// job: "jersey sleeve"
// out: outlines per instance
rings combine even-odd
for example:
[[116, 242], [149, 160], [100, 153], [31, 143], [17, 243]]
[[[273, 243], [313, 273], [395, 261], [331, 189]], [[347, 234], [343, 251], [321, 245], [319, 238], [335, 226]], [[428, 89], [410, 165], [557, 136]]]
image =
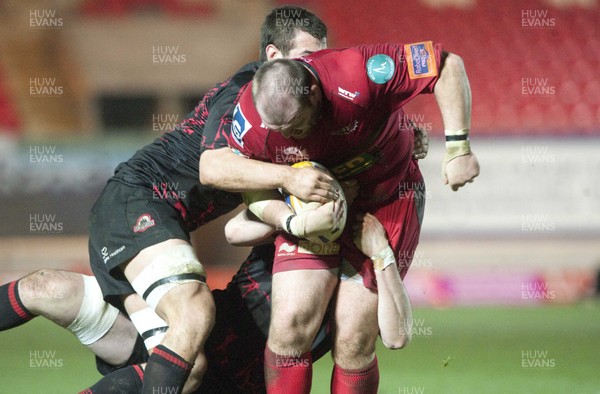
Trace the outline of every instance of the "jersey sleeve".
[[227, 137], [228, 144], [233, 151], [245, 157], [265, 161], [269, 161], [265, 153], [266, 145], [266, 129], [260, 127], [261, 121], [252, 101], [251, 83], [246, 86], [241, 94], [239, 99], [233, 110], [231, 128], [231, 132]]
[[363, 74], [367, 81], [372, 99], [380, 101], [390, 102], [397, 107], [405, 104], [419, 94], [432, 93], [440, 74], [442, 48], [441, 44], [434, 44], [431, 40], [408, 44], [391, 44], [369, 45], [358, 47], [363, 56], [365, 64]]

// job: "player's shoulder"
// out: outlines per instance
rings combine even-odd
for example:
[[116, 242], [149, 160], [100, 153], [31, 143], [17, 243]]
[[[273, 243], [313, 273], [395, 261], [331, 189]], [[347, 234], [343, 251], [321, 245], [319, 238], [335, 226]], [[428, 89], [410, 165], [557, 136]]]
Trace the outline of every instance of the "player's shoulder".
[[251, 81], [254, 75], [262, 63], [263, 62], [253, 62], [245, 65], [238, 70], [236, 72], [231, 78], [231, 83], [239, 88], [245, 85]]
[[325, 93], [330, 100], [340, 99], [361, 106], [367, 105], [370, 99], [370, 90], [368, 84], [366, 69], [367, 60], [364, 55], [358, 47], [345, 48], [329, 51], [321, 56], [316, 58], [308, 57], [304, 59], [305, 63], [317, 74]]
[[229, 78], [215, 87], [216, 90], [215, 95], [228, 95], [232, 94], [235, 96], [237, 96], [241, 89], [247, 84], [251, 81], [255, 73], [262, 63], [258, 62], [253, 62], [245, 65]]
[[231, 136], [234, 142], [240, 147], [244, 148], [247, 142], [263, 138], [260, 136], [268, 130], [262, 126], [262, 121], [254, 105], [252, 98], [252, 84], [248, 83], [241, 89], [239, 99], [234, 108], [232, 121]]

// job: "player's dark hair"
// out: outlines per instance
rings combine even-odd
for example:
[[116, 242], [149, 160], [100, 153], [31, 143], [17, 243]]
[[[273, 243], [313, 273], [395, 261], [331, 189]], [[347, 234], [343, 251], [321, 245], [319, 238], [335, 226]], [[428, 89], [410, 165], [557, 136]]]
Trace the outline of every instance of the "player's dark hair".
[[289, 59], [276, 59], [264, 63], [257, 71], [254, 76], [252, 90], [254, 103], [258, 106], [258, 101], [262, 100], [262, 106], [269, 109], [269, 114], [272, 115], [271, 120], [275, 122], [281, 121], [278, 117], [285, 114], [282, 108], [290, 101], [285, 98], [294, 100], [302, 107], [310, 105], [310, 89], [312, 82], [312, 75], [309, 70], [298, 61]]
[[284, 56], [287, 56], [292, 48], [292, 42], [296, 35], [298, 30], [304, 31], [317, 39], [322, 41], [326, 39], [327, 35], [327, 27], [319, 17], [307, 10], [300, 7], [289, 5], [274, 8], [266, 17], [261, 28], [260, 37], [260, 61], [266, 61], [267, 59], [265, 50], [267, 46], [271, 44], [278, 48]]

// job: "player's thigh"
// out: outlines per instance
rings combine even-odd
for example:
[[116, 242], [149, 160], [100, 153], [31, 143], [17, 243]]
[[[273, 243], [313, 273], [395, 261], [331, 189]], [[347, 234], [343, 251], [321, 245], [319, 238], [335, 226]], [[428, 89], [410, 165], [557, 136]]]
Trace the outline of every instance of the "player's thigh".
[[148, 305], [172, 326], [179, 322], [190, 322], [199, 324], [198, 331], [208, 330], [214, 315], [214, 303], [211, 293], [205, 283], [206, 277], [202, 266], [198, 259], [192, 246], [186, 241], [179, 239], [170, 239], [143, 249], [130, 261], [122, 266], [125, 276]]
[[308, 324], [319, 324], [323, 316], [338, 281], [337, 269], [328, 270], [324, 269], [310, 269], [279, 272], [274, 274], [272, 284], [272, 312], [271, 327], [281, 326], [285, 327]]
[[140, 251], [135, 257], [128, 262], [123, 264], [122, 267], [124, 273], [127, 279], [131, 282], [136, 279], [141, 272], [163, 255], [167, 253], [174, 247], [184, 245], [191, 246], [187, 241], [180, 239], [170, 239], [145, 248]]
[[379, 330], [377, 316], [378, 297], [376, 292], [368, 289], [360, 281], [348, 279], [340, 281], [334, 304], [333, 315], [335, 327], [334, 332], [334, 360], [358, 357], [368, 357], [374, 353]]

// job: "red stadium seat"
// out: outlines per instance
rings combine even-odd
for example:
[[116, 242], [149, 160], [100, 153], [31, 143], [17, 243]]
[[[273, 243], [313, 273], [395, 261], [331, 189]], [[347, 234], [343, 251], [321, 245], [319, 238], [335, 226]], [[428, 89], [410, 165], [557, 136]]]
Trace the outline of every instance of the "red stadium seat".
[[[406, 42], [429, 39], [441, 42], [447, 50], [460, 54], [465, 61], [474, 97], [473, 111], [474, 121], [482, 132], [492, 133], [501, 130], [503, 134], [528, 132], [535, 134], [543, 132], [596, 134], [600, 132], [600, 86], [596, 74], [600, 67], [600, 6], [585, 8], [578, 6], [555, 8], [540, 0], [528, 0], [501, 3], [477, 0], [473, 8], [461, 9], [456, 7], [430, 8], [418, 0], [397, 1], [393, 0], [381, 0], [376, 3], [335, 0], [321, 2], [313, 1], [306, 4], [320, 14], [329, 25], [332, 46], [340, 47], [386, 41]], [[534, 81], [533, 94], [523, 94], [523, 79]], [[419, 104], [414, 106], [424, 113], [432, 112], [429, 106]], [[528, 26], [529, 21], [551, 25], [543, 27]]]

